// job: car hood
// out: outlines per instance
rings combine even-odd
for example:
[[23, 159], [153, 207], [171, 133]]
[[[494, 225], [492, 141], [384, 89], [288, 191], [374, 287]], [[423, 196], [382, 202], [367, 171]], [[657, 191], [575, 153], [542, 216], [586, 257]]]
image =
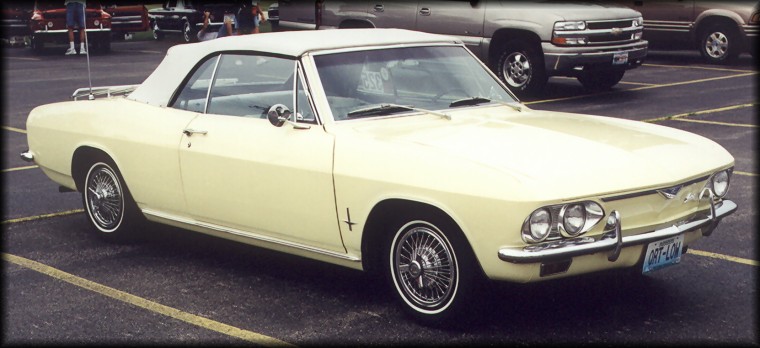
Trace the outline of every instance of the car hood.
[[351, 121], [353, 130], [378, 141], [385, 142], [395, 151], [402, 151], [410, 146], [420, 148], [426, 156], [443, 156], [451, 160], [458, 160], [464, 170], [468, 163], [502, 172], [512, 178], [529, 191], [539, 190], [566, 198], [612, 194], [647, 188], [663, 187], [705, 175], [733, 164], [733, 157], [717, 143], [698, 135], [668, 127], [641, 122], [606, 117], [531, 110], [526, 108], [520, 113], [504, 106], [471, 108], [449, 113], [453, 116], [451, 121], [430, 115], [399, 117], [382, 120]]
[[504, 1], [498, 2], [501, 6], [510, 11], [522, 11], [526, 12], [525, 16], [512, 14], [513, 18], [530, 18], [536, 13], [540, 13], [542, 17], [550, 16], [554, 17], [554, 20], [606, 20], [618, 18], [629, 18], [641, 16], [639, 12], [625, 6], [619, 4], [594, 1], [577, 1], [573, 2], [565, 1], [541, 0], [533, 1]]

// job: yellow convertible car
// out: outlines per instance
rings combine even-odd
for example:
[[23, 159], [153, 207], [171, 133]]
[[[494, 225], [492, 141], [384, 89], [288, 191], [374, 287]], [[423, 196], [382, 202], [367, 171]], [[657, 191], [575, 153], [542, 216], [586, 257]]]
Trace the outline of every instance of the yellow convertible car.
[[20, 156], [35, 163], [64, 190], [81, 192], [86, 213], [96, 235], [119, 241], [141, 231], [140, 222], [156, 222], [384, 275], [405, 311], [425, 322], [451, 321], [476, 296], [479, 280], [534, 282], [616, 268], [636, 268], [644, 274], [679, 262], [688, 245], [713, 231], [720, 220], [738, 209], [735, 203], [726, 198], [735, 158], [715, 142], [688, 132], [642, 122], [605, 117], [533, 110], [519, 103], [503, 84], [456, 38], [396, 29], [350, 29], [342, 30], [283, 32], [230, 37], [172, 47], [156, 70], [140, 85], [88, 88], [75, 91], [74, 100], [36, 107], [29, 115], [27, 125], [29, 150]]

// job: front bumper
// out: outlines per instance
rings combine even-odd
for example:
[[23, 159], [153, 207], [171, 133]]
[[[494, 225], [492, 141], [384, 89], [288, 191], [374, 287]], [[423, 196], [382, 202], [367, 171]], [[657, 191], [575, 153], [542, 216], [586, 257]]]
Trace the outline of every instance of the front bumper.
[[[544, 53], [544, 60], [546, 72], [550, 75], [571, 75], [579, 72], [586, 68], [597, 67], [621, 67], [627, 69], [635, 68], [641, 64], [646, 56], [648, 51], [648, 41], [644, 41], [634, 43], [614, 46], [596, 47], [560, 47], [547, 42], [542, 43], [542, 49]], [[626, 64], [618, 66], [613, 64], [613, 58], [616, 53], [628, 53], [628, 60]]]
[[648, 244], [655, 241], [665, 239], [701, 229], [703, 236], [709, 236], [720, 221], [725, 217], [735, 212], [738, 206], [732, 201], [724, 200], [716, 203], [713, 198], [714, 194], [707, 187], [700, 196], [700, 201], [705, 200], [709, 202], [709, 215], [703, 218], [696, 218], [683, 223], [645, 233], [623, 237], [622, 233], [621, 216], [617, 211], [612, 211], [609, 215], [603, 235], [597, 238], [587, 237], [553, 241], [532, 245], [521, 248], [503, 248], [498, 251], [498, 257], [503, 261], [520, 264], [553, 262], [570, 259], [574, 257], [604, 252], [608, 252], [608, 260], [612, 262], [616, 261], [623, 247]]

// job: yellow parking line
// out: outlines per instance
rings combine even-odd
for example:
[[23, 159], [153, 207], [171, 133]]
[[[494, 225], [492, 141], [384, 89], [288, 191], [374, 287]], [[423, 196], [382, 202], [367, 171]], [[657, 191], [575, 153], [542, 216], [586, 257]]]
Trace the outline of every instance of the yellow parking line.
[[2, 128], [6, 130], [7, 130], [11, 131], [25, 134], [27, 133], [26, 130], [21, 129], [13, 127], [7, 126], [3, 126]]
[[719, 259], [730, 261], [732, 262], [755, 266], [755, 267], [760, 266], [760, 262], [754, 260], [741, 258], [709, 252], [691, 249], [689, 249], [687, 253], [692, 254]]
[[654, 64], [646, 63], [641, 65], [644, 66], [653, 67], [676, 68], [698, 69], [703, 70], [723, 71], [732, 72], [753, 72], [753, 70], [730, 69], [724, 68], [707, 67], [697, 66], [684, 66], [672, 65], [668, 65]]
[[752, 103], [742, 104], [729, 106], [718, 108], [680, 114], [649, 119], [641, 120], [644, 122], [655, 122], [669, 120], [691, 116], [700, 115], [719, 112], [726, 111], [743, 108], [756, 106], [758, 104]]
[[681, 119], [677, 119], [674, 121], [688, 122], [697, 123], [708, 124], [721, 125], [728, 126], [741, 127], [758, 128], [758, 125], [746, 124], [741, 124], [722, 122], [717, 121], [699, 120], [680, 118]]
[[7, 57], [6, 59], [24, 60], [29, 60], [38, 61], [42, 60], [39, 58], [21, 57]]
[[84, 209], [77, 209], [73, 210], [40, 215], [20, 218], [1, 221], [0, 224], [10, 224], [24, 222], [37, 220], [47, 218], [71, 215], [84, 212]]
[[551, 99], [533, 101], [529, 102], [524, 102], [525, 105], [562, 101], [584, 98], [594, 96], [631, 91], [636, 91], [648, 89], [667, 87], [713, 81], [717, 80], [748, 76], [758, 74], [758, 72], [748, 72], [750, 73], [739, 74], [695, 80], [685, 81], [666, 84], [657, 84], [615, 91], [609, 91], [600, 93], [579, 95], [575, 96]]
[[32, 169], [40, 167], [37, 165], [33, 165], [31, 166], [20, 167], [5, 169], [3, 169], [2, 172], [10, 172], [24, 170]]
[[242, 329], [173, 308], [85, 279], [32, 260], [10, 254], [2, 253], [3, 259], [6, 261], [68, 283], [132, 305], [194, 325], [263, 346], [293, 346], [293, 345], [271, 337]]
[[632, 91], [644, 90], [646, 89], [657, 88], [675, 86], [682, 85], [699, 83], [732, 78], [749, 76], [758, 74], [758, 72], [747, 72], [749, 73], [738, 74], [709, 78], [679, 82], [670, 83], [666, 84], [660, 84], [630, 89]]
[[734, 175], [735, 174], [746, 176], [758, 176], [758, 174], [754, 173], [745, 172], [741, 171], [733, 171]]

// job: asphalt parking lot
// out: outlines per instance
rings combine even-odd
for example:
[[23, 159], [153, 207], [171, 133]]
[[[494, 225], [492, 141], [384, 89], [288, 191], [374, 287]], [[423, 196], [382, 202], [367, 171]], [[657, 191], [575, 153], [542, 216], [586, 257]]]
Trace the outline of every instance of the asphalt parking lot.
[[[456, 329], [426, 328], [405, 317], [385, 288], [362, 273], [167, 227], [152, 226], [151, 238], [136, 244], [108, 244], [90, 234], [78, 193], [62, 193], [39, 169], [17, 158], [26, 148], [25, 121], [34, 106], [68, 99], [74, 89], [89, 86], [85, 56], [63, 56], [64, 50], [54, 46], [37, 55], [24, 48], [3, 48], [3, 79], [2, 344], [221, 344], [230, 345], [413, 344], [450, 345], [491, 344], [725, 344], [758, 345], [757, 281], [758, 261], [757, 244], [758, 110], [756, 61], [744, 54], [734, 66], [703, 65], [697, 52], [652, 51], [644, 65], [627, 73], [620, 84], [608, 92], [587, 93], [575, 79], [552, 78], [543, 97], [523, 100], [530, 108], [592, 114], [656, 123], [700, 134], [724, 146], [737, 159], [729, 197], [739, 205], [739, 211], [725, 219], [713, 235], [692, 245], [680, 264], [639, 279], [617, 271], [527, 285], [495, 284], [484, 292], [482, 315]], [[111, 54], [91, 56], [93, 86], [137, 84], [146, 78], [158, 64], [173, 41], [114, 41]]]

